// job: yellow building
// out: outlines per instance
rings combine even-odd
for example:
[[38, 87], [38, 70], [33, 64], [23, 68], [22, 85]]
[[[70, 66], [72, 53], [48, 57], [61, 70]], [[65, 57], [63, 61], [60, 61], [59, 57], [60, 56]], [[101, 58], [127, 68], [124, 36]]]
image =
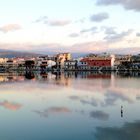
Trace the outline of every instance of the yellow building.
[[70, 53], [59, 53], [59, 55], [58, 53], [56, 57], [57, 59], [57, 68], [60, 69], [64, 69], [64, 62], [68, 60], [71, 60], [72, 58]]

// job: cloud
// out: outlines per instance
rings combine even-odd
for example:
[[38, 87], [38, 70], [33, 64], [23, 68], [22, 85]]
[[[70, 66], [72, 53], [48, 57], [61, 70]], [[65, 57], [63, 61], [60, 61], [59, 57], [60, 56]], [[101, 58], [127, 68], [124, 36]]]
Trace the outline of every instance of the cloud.
[[140, 37], [140, 33], [136, 33], [136, 36], [139, 37]]
[[42, 111], [36, 110], [37, 111], [33, 111], [43, 117], [47, 117], [52, 114], [58, 114], [69, 113], [72, 111], [68, 108], [64, 107], [51, 107]]
[[120, 48], [114, 49], [116, 48], [108, 50], [106, 51], [108, 51], [115, 54], [117, 53], [120, 54], [138, 54], [139, 51], [140, 53], [140, 47], [139, 46], [137, 47], [130, 47], [124, 48]]
[[78, 20], [75, 21], [75, 23], [84, 23], [86, 20], [85, 16], [84, 18], [82, 18]]
[[[0, 43], [0, 47], [2, 50], [2, 48], [11, 50], [12, 47], [12, 50], [20, 51], [24, 51], [33, 52], [39, 54], [53, 54], [63, 52], [80, 53], [89, 53], [93, 52], [96, 53], [107, 52], [113, 53], [117, 54], [115, 53], [127, 54], [131, 53], [136, 54], [140, 51], [140, 47], [135, 45], [134, 47], [124, 47], [126, 48], [120, 47], [113, 47], [114, 44], [123, 39], [119, 38], [116, 38], [116, 41], [115, 39], [113, 40], [110, 39], [106, 40], [93, 41], [77, 43], [71, 45], [67, 45], [59, 43], [32, 43], [28, 42], [22, 43]], [[107, 35], [104, 37], [110, 36], [112, 35]], [[112, 45], [112, 47], [109, 47], [109, 45]], [[126, 35], [124, 38], [127, 37]]]
[[[100, 5], [104, 5], [117, 4], [122, 1], [120, 0], [97, 0], [97, 4]], [[126, 0], [121, 0], [124, 1]]]
[[133, 140], [131, 139], [135, 140], [139, 140], [140, 138], [140, 121], [135, 121], [137, 122], [133, 122], [131, 123], [127, 122], [121, 127], [98, 127], [96, 128], [96, 132], [94, 134], [96, 139], [99, 140], [103, 140], [101, 139], [108, 140]]
[[80, 33], [85, 33], [89, 32], [96, 33], [98, 28], [96, 27], [92, 27], [90, 28], [81, 30]]
[[17, 103], [12, 103], [8, 101], [2, 101], [4, 102], [0, 102], [0, 106], [2, 106], [7, 109], [12, 110], [18, 110], [23, 106]]
[[97, 33], [97, 29], [99, 28], [95, 27], [90, 27], [92, 28], [83, 29], [78, 33], [73, 33], [69, 34], [69, 37], [74, 37], [72, 38], [78, 37], [83, 34], [86, 33], [91, 33], [92, 34]]
[[[0, 43], [0, 48], [5, 48], [3, 49], [11, 50], [12, 47], [12, 50], [20, 51], [25, 51], [29, 52], [30, 50], [30, 52], [43, 53], [54, 52], [61, 51], [59, 52], [63, 51], [64, 48], [65, 50], [65, 46], [62, 45], [58, 43], [45, 43], [35, 44], [27, 42], [28, 43]], [[22, 50], [21, 49], [22, 47]]]
[[73, 37], [74, 38], [79, 36], [79, 34], [77, 33], [73, 33], [69, 35], [69, 37]]
[[123, 39], [132, 33], [133, 31], [134, 30], [130, 29], [129, 30], [121, 32], [122, 33], [118, 33], [112, 30], [113, 31], [109, 30], [111, 31], [105, 31], [106, 34], [107, 32], [107, 36], [104, 37], [105, 40], [109, 42], [121, 41]]
[[99, 5], [117, 5], [117, 4], [121, 5], [126, 9], [131, 10], [140, 11], [140, 0], [95, 0], [97, 1], [96, 4]]
[[100, 41], [94, 41], [92, 42], [77, 43], [75, 44], [69, 45], [65, 45], [57, 43], [44, 43], [40, 44], [24, 43], [12, 43], [14, 44], [6, 43], [0, 43], [0, 48], [10, 49], [10, 51], [12, 47], [13, 50], [21, 51], [21, 47], [22, 49], [22, 51], [34, 52], [39, 53], [43, 53], [41, 54], [47, 53], [66, 52], [64, 51], [69, 52], [74, 52], [72, 53], [79, 52], [83, 52], [85, 53], [93, 51], [97, 52], [104, 51], [107, 49], [107, 45], [105, 41], [104, 42]]
[[49, 25], [54, 26], [64, 26], [70, 24], [72, 22], [69, 20], [51, 20], [50, 22], [49, 20]]
[[1, 27], [0, 26], [0, 31], [5, 33], [15, 31], [21, 29], [21, 26], [18, 24], [7, 24], [9, 25], [5, 25]]
[[54, 20], [50, 19], [46, 16], [41, 16], [43, 17], [39, 17], [36, 21], [35, 19], [35, 23], [41, 23], [46, 24], [52, 26], [65, 26], [71, 23], [71, 21], [69, 20]]
[[109, 35], [113, 35], [118, 33], [114, 30], [117, 28], [113, 27], [102, 27], [103, 30], [105, 30], [105, 34]]
[[92, 52], [90, 51], [94, 52], [92, 51], [97, 52], [98, 52], [106, 50], [108, 46], [107, 46], [106, 42], [100, 41], [94, 41], [92, 42], [78, 43], [71, 46], [70, 49], [72, 52]]
[[102, 12], [104, 13], [101, 13], [93, 14], [90, 18], [91, 21], [96, 22], [101, 22], [109, 18], [109, 17], [108, 13]]
[[35, 23], [43, 22], [44, 24], [48, 23], [48, 17], [46, 16], [41, 16], [43, 17], [39, 17], [36, 21], [35, 19]]
[[90, 113], [90, 117], [94, 118], [99, 120], [106, 121], [109, 119], [109, 114], [106, 113], [102, 111], [91, 111]]

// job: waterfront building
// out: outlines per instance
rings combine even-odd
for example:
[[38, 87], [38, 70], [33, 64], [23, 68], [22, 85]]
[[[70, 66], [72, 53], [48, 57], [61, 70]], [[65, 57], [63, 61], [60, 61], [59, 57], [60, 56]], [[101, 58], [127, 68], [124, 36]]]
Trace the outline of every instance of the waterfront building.
[[64, 62], [72, 59], [71, 54], [69, 53], [60, 53], [56, 55], [56, 65], [58, 66], [56, 66], [58, 70], [63, 69], [64, 69]]
[[19, 68], [24, 68], [25, 64], [25, 59], [23, 58], [19, 58], [17, 59], [18, 67]]
[[0, 69], [6, 68], [5, 67], [5, 66], [8, 60], [8, 58], [0, 58]]
[[[96, 57], [92, 58], [84, 58], [80, 61], [83, 65], [82, 64], [82, 69], [95, 70], [101, 70], [105, 69], [106, 70], [110, 70], [111, 68], [111, 58], [105, 58]], [[83, 67], [84, 65], [84, 69]]]
[[5, 64], [7, 62], [8, 58], [0, 58], [0, 64]]
[[77, 60], [66, 60], [64, 63], [64, 69], [67, 70], [77, 70]]
[[12, 70], [17, 69], [18, 65], [17, 60], [15, 59], [8, 59], [5, 64], [5, 68], [7, 69], [11, 69]]
[[52, 60], [47, 60], [49, 70], [50, 69], [52, 69], [52, 67], [56, 65], [56, 62]]
[[37, 58], [36, 61], [36, 65], [37, 69], [44, 69], [42, 70], [48, 69], [52, 69], [52, 66], [56, 65], [55, 58], [53, 57], [45, 56], [41, 56]]
[[113, 65], [120, 65], [124, 62], [131, 62], [132, 60], [132, 55], [116, 55], [115, 58], [115, 64]]
[[90, 69], [88, 65], [88, 62], [83, 60], [83, 57], [80, 61], [79, 60], [77, 64], [78, 70], [86, 70]]
[[115, 57], [114, 66], [115, 70], [124, 70], [131, 69], [132, 65], [132, 55], [116, 55]]

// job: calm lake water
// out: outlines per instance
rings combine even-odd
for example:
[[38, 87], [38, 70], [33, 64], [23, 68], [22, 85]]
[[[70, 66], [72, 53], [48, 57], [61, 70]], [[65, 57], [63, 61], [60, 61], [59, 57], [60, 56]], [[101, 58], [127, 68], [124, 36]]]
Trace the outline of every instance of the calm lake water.
[[136, 73], [112, 74], [108, 73], [104, 74], [100, 73], [67, 73], [63, 74], [41, 73], [31, 73], [0, 73], [0, 140], [140, 140], [140, 73]]

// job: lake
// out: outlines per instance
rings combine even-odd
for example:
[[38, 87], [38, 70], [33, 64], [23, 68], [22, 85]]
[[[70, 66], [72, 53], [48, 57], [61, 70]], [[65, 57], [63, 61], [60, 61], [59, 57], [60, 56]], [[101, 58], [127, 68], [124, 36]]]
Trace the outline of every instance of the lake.
[[28, 72], [24, 73], [0, 73], [0, 140], [133, 140], [140, 140], [140, 73], [105, 73], [85, 72], [47, 73], [39, 73]]

